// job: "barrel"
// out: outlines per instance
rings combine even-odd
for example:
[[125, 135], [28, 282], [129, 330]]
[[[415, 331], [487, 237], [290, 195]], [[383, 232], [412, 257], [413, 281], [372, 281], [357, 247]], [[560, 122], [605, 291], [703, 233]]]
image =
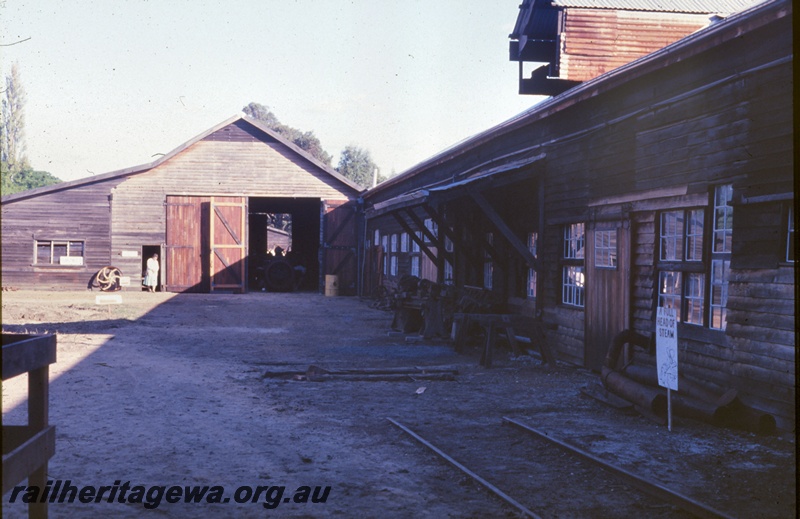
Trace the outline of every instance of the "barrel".
[[339, 287], [338, 276], [334, 275], [325, 275], [325, 296], [339, 296]]

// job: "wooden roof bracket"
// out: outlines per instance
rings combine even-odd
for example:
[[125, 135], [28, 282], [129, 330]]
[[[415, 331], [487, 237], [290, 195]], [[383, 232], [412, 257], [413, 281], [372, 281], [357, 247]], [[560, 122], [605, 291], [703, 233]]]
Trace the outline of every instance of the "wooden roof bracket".
[[537, 271], [541, 271], [541, 261], [534, 257], [530, 251], [525, 245], [514, 233], [485, 197], [478, 190], [470, 189], [469, 193], [472, 198], [481, 209], [490, 221], [520, 255], [528, 265], [530, 267]]
[[418, 245], [420, 249], [432, 262], [437, 263], [438, 261], [437, 257], [432, 252], [422, 239], [420, 239], [406, 221], [399, 213], [398, 211], [393, 211], [391, 214], [409, 236], [412, 241]]

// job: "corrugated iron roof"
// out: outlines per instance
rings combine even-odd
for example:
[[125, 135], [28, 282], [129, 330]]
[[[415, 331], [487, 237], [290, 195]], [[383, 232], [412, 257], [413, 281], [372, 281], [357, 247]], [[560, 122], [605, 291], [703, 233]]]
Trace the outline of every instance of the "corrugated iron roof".
[[730, 14], [741, 11], [762, 2], [764, 0], [552, 0], [552, 5], [560, 7], [575, 8], [614, 9], [627, 10], [684, 13]]

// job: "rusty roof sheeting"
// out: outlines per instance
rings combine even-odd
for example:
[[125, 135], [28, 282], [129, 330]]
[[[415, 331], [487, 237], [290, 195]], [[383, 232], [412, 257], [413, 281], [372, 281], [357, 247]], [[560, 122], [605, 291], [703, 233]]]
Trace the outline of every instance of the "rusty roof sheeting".
[[614, 9], [621, 10], [650, 11], [680, 13], [715, 14], [732, 14], [746, 9], [762, 2], [764, 0], [552, 0], [552, 6], [576, 8]]

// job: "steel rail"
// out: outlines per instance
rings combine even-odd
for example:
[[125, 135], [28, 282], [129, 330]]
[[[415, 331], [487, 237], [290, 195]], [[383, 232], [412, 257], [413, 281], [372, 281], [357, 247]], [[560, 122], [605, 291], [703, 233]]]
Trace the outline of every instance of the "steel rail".
[[514, 507], [528, 517], [535, 519], [540, 519], [542, 518], [503, 492], [498, 488], [469, 469], [417, 434], [405, 426], [391, 418], [387, 418], [387, 420], [433, 451], [442, 458], [463, 472]]
[[579, 448], [563, 442], [541, 431], [508, 417], [503, 417], [503, 421], [579, 455], [586, 460], [592, 462], [622, 478], [629, 485], [641, 491], [672, 504], [698, 517], [718, 519], [733, 519], [731, 516], [696, 501], [684, 495], [674, 491], [656, 482], [644, 479], [622, 468], [609, 463]]

